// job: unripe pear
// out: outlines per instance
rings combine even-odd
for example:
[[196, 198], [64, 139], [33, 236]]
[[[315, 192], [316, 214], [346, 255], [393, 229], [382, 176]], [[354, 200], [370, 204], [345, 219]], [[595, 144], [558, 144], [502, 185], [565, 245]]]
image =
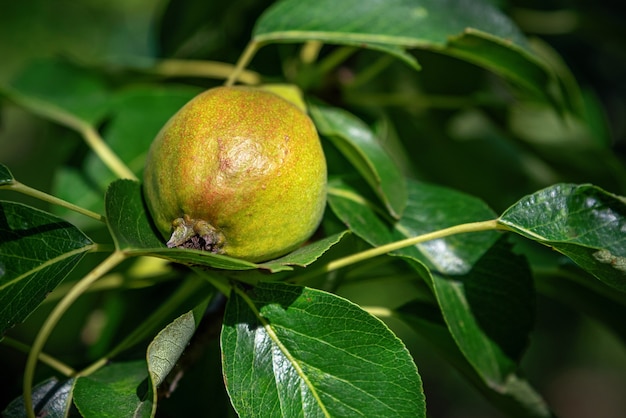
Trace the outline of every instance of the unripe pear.
[[326, 162], [315, 127], [310, 119], [300, 108], [276, 94], [257, 88], [236, 86], [213, 88], [202, 93], [183, 106], [163, 127], [151, 145], [144, 170], [144, 195], [150, 213], [156, 226], [168, 241], [167, 246], [205, 250], [255, 262], [276, 258], [297, 248], [313, 234], [321, 221], [326, 201]]

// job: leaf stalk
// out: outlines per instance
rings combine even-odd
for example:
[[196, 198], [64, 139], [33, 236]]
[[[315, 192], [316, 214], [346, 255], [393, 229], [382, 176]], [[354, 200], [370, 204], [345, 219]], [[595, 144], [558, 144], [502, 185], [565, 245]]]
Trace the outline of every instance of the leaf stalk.
[[250, 62], [256, 53], [262, 46], [258, 41], [251, 40], [246, 47], [244, 51], [240, 57], [234, 69], [230, 74], [226, 81], [225, 81], [224, 85], [228, 87], [234, 85], [235, 81], [240, 78], [240, 75], [244, 70]]
[[321, 267], [310, 272], [299, 276], [297, 280], [300, 284], [313, 277], [330, 272], [379, 256], [384, 255], [397, 250], [419, 244], [424, 242], [447, 237], [453, 235], [464, 233], [480, 232], [505, 229], [505, 227], [500, 225], [497, 218], [492, 220], [461, 224], [417, 236], [368, 249], [357, 253], [334, 260]]
[[56, 197], [25, 185], [17, 181], [14, 181], [8, 185], [8, 189], [33, 197], [48, 203], [63, 207], [101, 222], [106, 222], [104, 215], [102, 215]]
[[29, 418], [35, 418], [35, 412], [33, 408], [32, 389], [35, 370], [40, 355], [47, 340], [55, 327], [63, 315], [76, 300], [81, 295], [97, 280], [124, 260], [127, 256], [122, 252], [116, 251], [107, 258], [79, 281], [75, 285], [66, 295], [52, 311], [42, 326], [34, 341], [26, 362], [23, 385], [23, 395], [26, 413]]
[[[61, 373], [65, 376], [69, 377], [76, 373], [74, 369], [57, 359], [43, 352], [40, 352], [38, 358], [41, 362], [56, 370]], [[2, 343], [9, 347], [11, 347], [22, 352], [27, 353], [30, 351], [31, 347], [19, 341], [9, 337], [4, 336]]]
[[120, 178], [125, 179], [138, 180], [136, 176], [120, 158], [110, 148], [92, 125], [84, 123], [80, 123], [76, 128], [83, 137], [85, 141], [88, 145], [107, 167]]

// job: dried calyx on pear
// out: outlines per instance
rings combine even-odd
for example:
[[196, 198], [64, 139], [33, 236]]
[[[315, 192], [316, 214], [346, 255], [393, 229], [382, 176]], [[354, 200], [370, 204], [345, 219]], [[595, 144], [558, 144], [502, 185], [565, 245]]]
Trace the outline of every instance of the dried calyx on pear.
[[151, 145], [145, 165], [143, 189], [148, 208], [156, 226], [168, 241], [167, 246], [204, 250], [256, 262], [275, 258], [294, 250], [311, 236], [321, 222], [326, 200], [326, 162], [315, 127], [301, 107], [274, 93], [258, 88], [236, 86], [213, 88], [202, 93], [183, 106], [163, 127]]

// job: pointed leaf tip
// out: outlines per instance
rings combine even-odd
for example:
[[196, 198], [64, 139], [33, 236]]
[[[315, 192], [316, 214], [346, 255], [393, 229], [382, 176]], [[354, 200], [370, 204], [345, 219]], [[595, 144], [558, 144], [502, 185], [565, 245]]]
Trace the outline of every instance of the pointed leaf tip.
[[609, 193], [594, 185], [557, 184], [522, 198], [503, 213], [499, 220], [502, 225], [526, 237], [551, 247], [567, 256], [582, 268], [610, 286], [626, 292], [626, 200], [622, 197]]

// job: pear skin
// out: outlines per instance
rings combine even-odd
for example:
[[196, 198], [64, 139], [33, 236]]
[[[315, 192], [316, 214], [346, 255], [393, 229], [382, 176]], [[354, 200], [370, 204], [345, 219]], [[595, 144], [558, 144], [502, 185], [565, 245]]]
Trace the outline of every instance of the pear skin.
[[256, 262], [270, 260], [294, 250], [312, 235], [320, 223], [325, 208], [327, 175], [325, 158], [316, 129], [307, 114], [294, 104], [273, 93], [257, 88], [237, 86], [213, 88], [202, 93], [183, 106], [164, 126], [151, 145], [143, 174], [143, 191], [153, 222], [168, 241], [168, 246], [203, 250]]

